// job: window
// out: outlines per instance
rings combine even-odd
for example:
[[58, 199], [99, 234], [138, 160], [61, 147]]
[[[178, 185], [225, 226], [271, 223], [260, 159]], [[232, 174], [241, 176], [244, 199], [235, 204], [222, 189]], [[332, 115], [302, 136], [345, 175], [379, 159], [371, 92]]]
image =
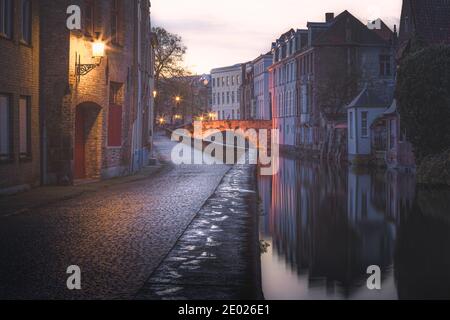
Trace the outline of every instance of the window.
[[21, 97], [19, 103], [19, 135], [20, 157], [21, 159], [26, 158], [31, 158], [31, 108], [30, 97]]
[[368, 137], [368, 112], [361, 112], [361, 136], [364, 137]]
[[12, 38], [12, 34], [13, 26], [12, 22], [13, 20], [13, 0], [0, 0], [0, 35], [1, 35], [7, 38]]
[[89, 36], [93, 36], [95, 31], [94, 22], [95, 17], [94, 13], [95, 9], [95, 5], [94, 0], [85, 0], [84, 24], [85, 33]]
[[350, 112], [349, 117], [349, 124], [350, 134], [350, 138], [353, 139], [354, 137], [354, 125], [353, 112]]
[[112, 0], [111, 15], [111, 42], [116, 45], [120, 45], [119, 33], [119, 29], [121, 25], [120, 16], [121, 18], [121, 13], [122, 1], [120, 0]]
[[235, 101], [235, 93], [233, 90], [232, 95], [232, 102], [234, 105]]
[[217, 79], [213, 78], [213, 87], [217, 86], [216, 85], [216, 80]]
[[12, 156], [12, 148], [11, 121], [11, 112], [10, 97], [7, 95], [0, 94], [0, 161], [10, 160]]
[[389, 147], [390, 149], [394, 149], [396, 145], [396, 121], [392, 119], [392, 120], [389, 121]]
[[31, 0], [22, 0], [21, 32], [21, 40], [27, 44], [31, 44], [32, 24], [32, 11]]
[[380, 75], [383, 76], [390, 76], [391, 74], [391, 59], [389, 55], [380, 55], [379, 61], [380, 65]]
[[110, 101], [108, 119], [108, 146], [113, 147], [120, 147], [122, 144], [122, 114], [123, 92], [123, 85], [118, 83], [113, 83], [112, 81], [110, 89]]
[[230, 92], [227, 92], [227, 104], [230, 104]]

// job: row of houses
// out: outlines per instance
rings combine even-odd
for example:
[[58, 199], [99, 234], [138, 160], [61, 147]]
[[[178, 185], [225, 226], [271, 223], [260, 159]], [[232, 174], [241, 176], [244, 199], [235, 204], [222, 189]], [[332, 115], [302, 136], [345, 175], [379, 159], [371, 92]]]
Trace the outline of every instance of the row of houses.
[[282, 149], [297, 154], [323, 158], [331, 158], [361, 164], [374, 163], [396, 167], [414, 167], [414, 158], [411, 146], [401, 132], [397, 105], [394, 99], [397, 65], [408, 51], [410, 40], [418, 35], [430, 44], [450, 43], [450, 27], [445, 18], [450, 16], [450, 2], [443, 0], [404, 0], [398, 33], [396, 25], [392, 31], [381, 19], [363, 23], [348, 11], [338, 14], [326, 13], [322, 22], [308, 22], [305, 29], [290, 29], [272, 43], [270, 52], [260, 56], [253, 61], [211, 71], [212, 83], [212, 110], [218, 120], [273, 120], [273, 127], [279, 129]]
[[[0, 0], [0, 98], [0, 193], [14, 192], [36, 186], [52, 184], [67, 185], [88, 179], [92, 180], [109, 178], [133, 173], [147, 164], [152, 145], [153, 109], [153, 50], [155, 39], [151, 32], [150, 0], [62, 0], [58, 1], [42, 0]], [[77, 27], [77, 18], [82, 24]]]

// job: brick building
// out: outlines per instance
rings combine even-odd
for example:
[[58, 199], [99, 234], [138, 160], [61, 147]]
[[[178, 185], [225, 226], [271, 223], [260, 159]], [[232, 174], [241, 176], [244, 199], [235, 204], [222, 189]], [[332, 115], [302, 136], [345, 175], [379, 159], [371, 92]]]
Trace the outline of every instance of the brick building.
[[[42, 113], [47, 134], [43, 143], [47, 157], [45, 163], [45, 182], [63, 184], [86, 178], [94, 179], [115, 177], [133, 172], [144, 164], [144, 158], [148, 150], [152, 93], [151, 80], [152, 76], [150, 39], [149, 2], [137, 0], [132, 1], [114, 0], [59, 1], [57, 6], [53, 1], [45, 1], [41, 2], [41, 41], [43, 49], [41, 55], [41, 65], [50, 64], [52, 68], [47, 68], [41, 72], [41, 106], [46, 108]], [[85, 75], [76, 76], [76, 63], [93, 64], [92, 51], [94, 42], [104, 43], [106, 47], [105, 56], [97, 67]], [[77, 4], [83, 9], [82, 30], [69, 31], [65, 26], [67, 16], [61, 13], [71, 4]]]
[[[346, 132], [346, 115], [345, 106], [368, 84], [379, 89], [380, 94], [388, 96], [392, 94], [395, 74], [394, 63], [394, 50], [395, 34], [390, 30], [377, 30], [362, 23], [349, 12], [345, 11], [336, 17], [331, 13], [326, 13], [324, 22], [309, 22], [306, 29], [289, 30], [272, 44], [274, 62], [270, 68], [270, 91], [272, 103], [274, 127], [280, 130], [281, 143], [285, 149], [309, 151], [313, 154], [329, 152], [325, 150], [335, 145], [335, 127], [342, 126], [341, 131]], [[387, 28], [385, 24], [380, 21], [380, 27]]]
[[[95, 179], [108, 178], [132, 173], [146, 164], [151, 147], [151, 140], [153, 121], [153, 47], [150, 18], [150, 2], [146, 0], [65, 0], [55, 1], [45, 0], [31, 1], [32, 31], [32, 45], [24, 45], [19, 37], [20, 33], [14, 31], [12, 40], [0, 37], [1, 55], [8, 54], [1, 62], [9, 66], [14, 65], [10, 75], [0, 75], [0, 91], [13, 96], [13, 101], [18, 105], [20, 95], [31, 96], [31, 135], [33, 149], [31, 160], [23, 161], [19, 155], [19, 142], [13, 143], [11, 149], [15, 153], [1, 168], [2, 187], [24, 184], [38, 185], [40, 175], [42, 184], [71, 184], [80, 179]], [[81, 9], [81, 30], [70, 30], [66, 27], [68, 7], [74, 5]], [[23, 179], [16, 177], [12, 170], [23, 172]], [[14, 17], [15, 25], [20, 26], [20, 14]], [[13, 1], [18, 5], [26, 1]], [[1, 0], [2, 5], [11, 0]], [[25, 11], [15, 10], [16, 14]], [[14, 136], [21, 137], [18, 131]], [[24, 73], [16, 72], [22, 68]], [[2, 65], [3, 70], [9, 69]]]
[[40, 52], [39, 41], [39, 20], [38, 9], [39, 1], [0, 0], [0, 133], [0, 193], [19, 191], [39, 184], [40, 180], [39, 117], [39, 56]]

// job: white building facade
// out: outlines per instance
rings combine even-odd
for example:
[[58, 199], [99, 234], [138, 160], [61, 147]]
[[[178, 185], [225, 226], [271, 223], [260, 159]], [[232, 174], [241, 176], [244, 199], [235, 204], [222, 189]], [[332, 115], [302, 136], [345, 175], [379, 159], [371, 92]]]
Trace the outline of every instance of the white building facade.
[[365, 87], [362, 91], [347, 108], [348, 128], [348, 153], [349, 161], [354, 164], [362, 164], [370, 161], [372, 154], [372, 132], [371, 128], [373, 124], [388, 108], [389, 104], [383, 101], [379, 98], [378, 94]]
[[241, 120], [240, 91], [240, 87], [242, 83], [242, 64], [237, 64], [229, 67], [218, 68], [211, 70], [212, 90], [212, 111], [215, 120]]
[[256, 106], [255, 107], [256, 111], [255, 118], [257, 120], [272, 120], [272, 110], [270, 94], [269, 89], [269, 73], [268, 68], [272, 65], [273, 61], [273, 57], [271, 53], [262, 55], [253, 61], [254, 83], [254, 98]]

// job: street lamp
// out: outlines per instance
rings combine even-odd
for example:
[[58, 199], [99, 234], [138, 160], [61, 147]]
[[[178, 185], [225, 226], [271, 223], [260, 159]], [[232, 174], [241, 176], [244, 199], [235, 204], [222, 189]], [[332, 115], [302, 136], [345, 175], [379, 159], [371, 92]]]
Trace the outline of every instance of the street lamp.
[[102, 61], [105, 56], [105, 44], [99, 39], [100, 37], [97, 32], [97, 40], [92, 43], [92, 57], [95, 63], [87, 64], [81, 64], [81, 55], [76, 54], [75, 71], [77, 78], [78, 83], [81, 76], [86, 75], [94, 69], [100, 66]]

